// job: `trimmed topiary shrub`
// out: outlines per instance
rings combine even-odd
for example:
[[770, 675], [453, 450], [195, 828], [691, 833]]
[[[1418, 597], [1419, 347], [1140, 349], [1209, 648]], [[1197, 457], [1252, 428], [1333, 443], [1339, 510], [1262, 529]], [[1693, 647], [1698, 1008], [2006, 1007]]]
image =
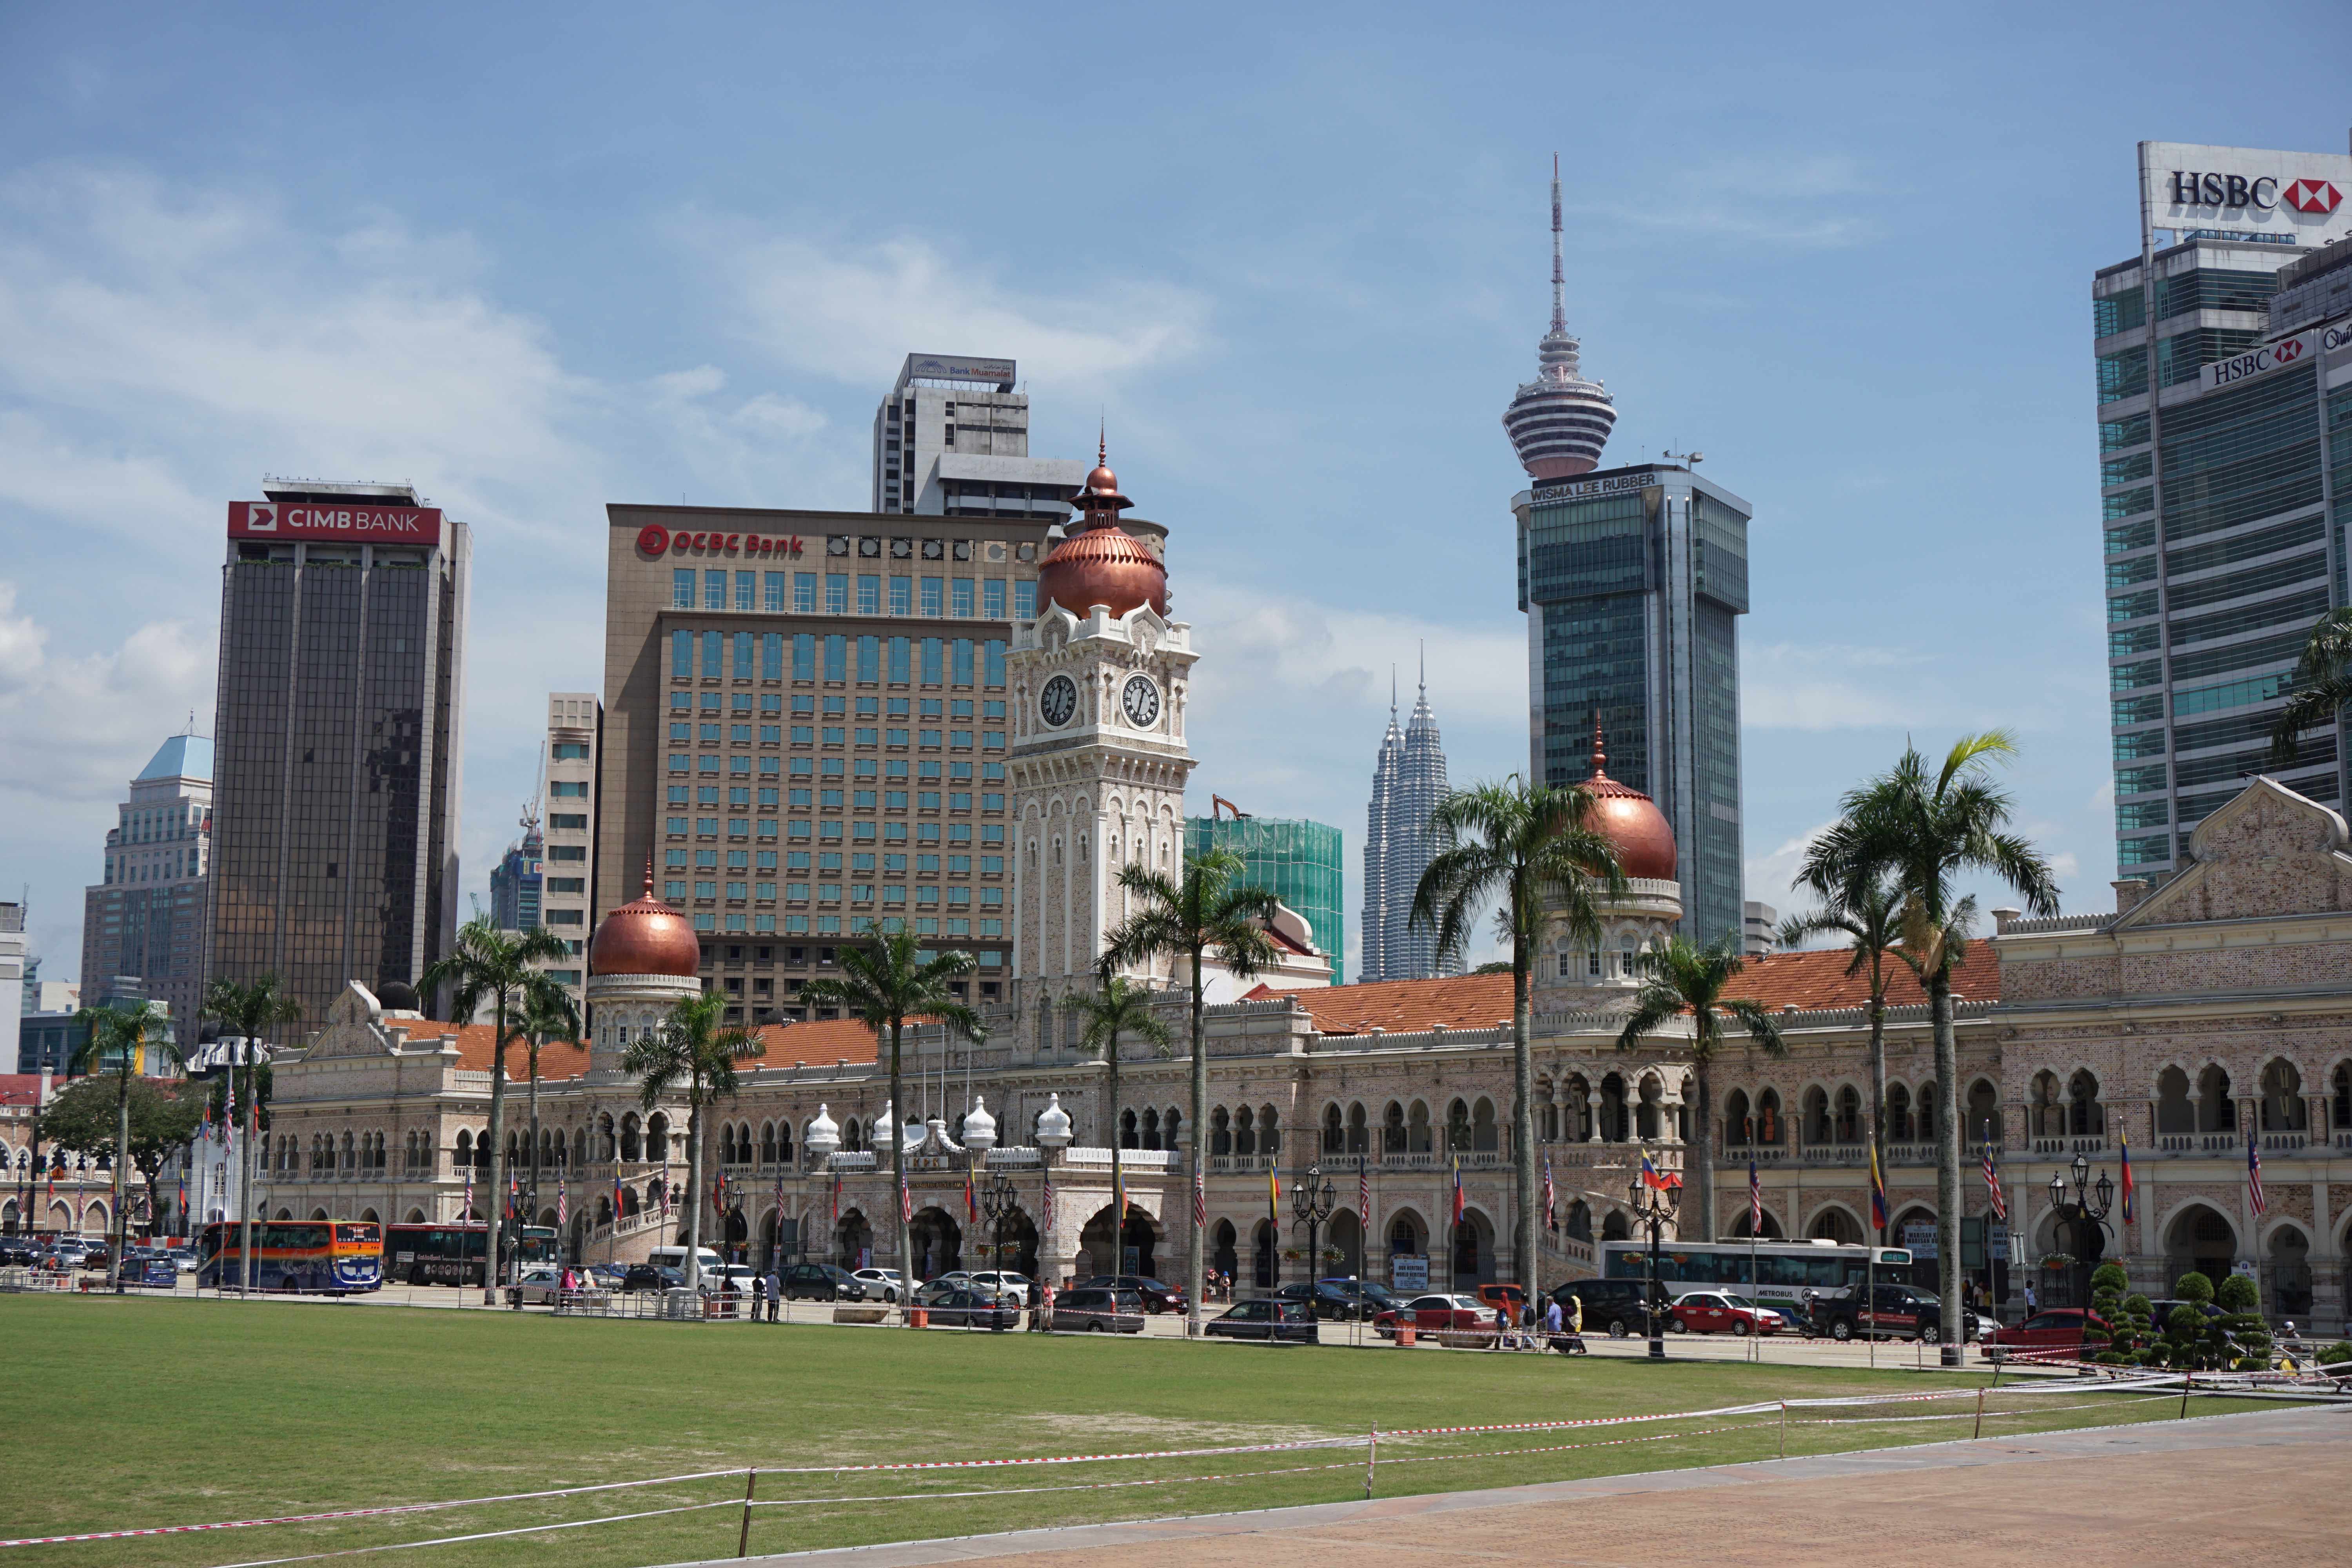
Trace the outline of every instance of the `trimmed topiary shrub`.
[[2216, 1321], [2218, 1328], [2234, 1341], [2241, 1353], [2235, 1358], [2241, 1366], [2258, 1369], [2269, 1364], [2273, 1342], [2267, 1323], [2259, 1311], [2259, 1289], [2252, 1278], [2233, 1273], [2217, 1285], [2213, 1300], [2225, 1314]]
[[2212, 1282], [2200, 1271], [2182, 1275], [2174, 1288], [2184, 1304], [2172, 1308], [2163, 1327], [2170, 1367], [2193, 1370], [2212, 1370], [2220, 1366], [2227, 1347], [2219, 1321], [2202, 1310], [2215, 1297]]

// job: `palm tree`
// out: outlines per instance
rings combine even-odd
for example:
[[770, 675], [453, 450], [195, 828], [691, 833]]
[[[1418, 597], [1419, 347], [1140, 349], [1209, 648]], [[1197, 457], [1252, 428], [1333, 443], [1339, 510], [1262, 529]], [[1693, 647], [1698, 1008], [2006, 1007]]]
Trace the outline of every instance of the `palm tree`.
[[[1958, 739], [1937, 767], [1912, 745], [1891, 769], [1847, 794], [1841, 803], [1843, 817], [1817, 840], [1811, 856], [1822, 864], [1891, 877], [1901, 892], [1899, 955], [1929, 994], [1937, 1091], [1937, 1232], [1943, 1298], [1959, 1300], [1959, 1100], [1950, 984], [1976, 912], [1975, 898], [1958, 896], [1955, 882], [1965, 872], [1986, 872], [2011, 887], [2036, 917], [2056, 913], [2060, 894], [2049, 862], [2024, 838], [2004, 831], [2013, 805], [2010, 795], [1990, 783], [1987, 764], [2013, 757], [2017, 747], [2008, 732], [1997, 730]], [[1944, 1365], [1960, 1365], [1961, 1345], [1950, 1342], [1941, 1353]]]
[[538, 1213], [541, 1164], [539, 1151], [541, 1132], [538, 1108], [541, 1050], [556, 1040], [578, 1042], [583, 1030], [581, 1014], [568, 988], [560, 984], [551, 988], [533, 988], [524, 995], [521, 1023], [527, 1057], [529, 1136], [529, 1214]]
[[[1276, 961], [1277, 953], [1262, 923], [1274, 918], [1276, 895], [1262, 887], [1237, 884], [1247, 865], [1234, 851], [1219, 848], [1199, 856], [1187, 855], [1175, 879], [1132, 861], [1119, 873], [1119, 885], [1139, 907], [1108, 935], [1098, 966], [1103, 973], [1140, 967], [1159, 956], [1182, 957], [1189, 965], [1191, 1079], [1188, 1117], [1190, 1186], [1198, 1193], [1202, 1180], [1207, 1089], [1204, 963], [1213, 957], [1237, 980], [1248, 979]], [[1200, 1334], [1204, 1261], [1202, 1226], [1189, 1226], [1187, 1273], [1188, 1333]]]
[[174, 1068], [184, 1068], [184, 1058], [167, 1034], [169, 1011], [161, 1002], [144, 1001], [132, 1005], [88, 1006], [78, 1011], [74, 1022], [87, 1031], [83, 1043], [72, 1053], [68, 1070], [91, 1076], [109, 1070], [116, 1077], [118, 1127], [111, 1161], [114, 1234], [110, 1249], [110, 1276], [121, 1291], [122, 1254], [127, 1242], [126, 1173], [130, 1166], [130, 1095], [132, 1078], [144, 1072], [148, 1053]]
[[1148, 993], [1123, 976], [1105, 973], [1099, 992], [1064, 997], [1062, 1006], [1083, 1022], [1081, 1049], [1103, 1054], [1107, 1063], [1114, 1204], [1112, 1274], [1122, 1272], [1126, 1210], [1121, 1158], [1121, 1100], [1118, 1084], [1118, 1041], [1123, 1034], [1152, 1044], [1162, 1058], [1171, 1054], [1171, 1033], [1157, 1014]]
[[1815, 934], [1836, 932], [1847, 937], [1852, 956], [1844, 973], [1850, 977], [1867, 970], [1869, 989], [1871, 1100], [1870, 1120], [1873, 1143], [1882, 1148], [1886, 1094], [1884, 1034], [1890, 958], [1898, 958], [1901, 935], [1899, 894], [1884, 875], [1816, 861], [1818, 845], [1801, 870], [1800, 879], [1825, 899], [1822, 909], [1785, 919], [1777, 933], [1780, 946], [1791, 949]]
[[1688, 1013], [1693, 1031], [1686, 1047], [1693, 1067], [1697, 1103], [1692, 1109], [1691, 1166], [1695, 1167], [1693, 1211], [1699, 1220], [1698, 1241], [1713, 1240], [1717, 1220], [1714, 1197], [1713, 1070], [1717, 1056], [1729, 1036], [1727, 1021], [1737, 1023], [1753, 1043], [1776, 1058], [1789, 1054], [1776, 1025], [1758, 1001], [1725, 998], [1724, 991], [1745, 967], [1738, 936], [1727, 936], [1704, 948], [1678, 934], [1635, 955], [1635, 967], [1644, 977], [1633, 998], [1633, 1012], [1615, 1041], [1618, 1050], [1631, 1052], [1669, 1019]]
[[[453, 1016], [461, 1021], [470, 1020], [486, 1002], [489, 1005], [494, 1030], [488, 1138], [491, 1148], [488, 1184], [492, 1214], [504, 1189], [504, 1124], [505, 1056], [509, 1044], [522, 1033], [526, 998], [534, 994], [562, 994], [562, 984], [535, 963], [566, 956], [565, 944], [543, 927], [525, 931], [504, 931], [487, 915], [478, 914], [457, 930], [454, 951], [425, 966], [417, 988], [429, 996], [447, 987], [453, 994]], [[503, 1234], [499, 1224], [489, 1225], [484, 1305], [496, 1305]]]
[[299, 1021], [302, 1013], [299, 1003], [274, 972], [242, 985], [224, 976], [214, 978], [202, 1000], [202, 1015], [220, 1021], [226, 1029], [247, 1043], [239, 1049], [240, 1062], [231, 1065], [232, 1079], [242, 1071], [246, 1091], [247, 1134], [239, 1150], [242, 1283], [249, 1290], [254, 1278], [253, 1247], [252, 1178], [255, 1160], [258, 1157], [260, 1063], [255, 1047], [268, 1033]]
[[1517, 1194], [1516, 1273], [1529, 1300], [1535, 1299], [1538, 1267], [1538, 1187], [1533, 1147], [1530, 975], [1547, 928], [1561, 928], [1585, 943], [1599, 943], [1602, 906], [1624, 893], [1628, 885], [1610, 840], [1582, 826], [1594, 800], [1582, 786], [1530, 785], [1514, 775], [1447, 794], [1432, 811], [1426, 831], [1435, 851], [1418, 883], [1408, 921], [1412, 928], [1435, 928], [1440, 958], [1457, 962], [1485, 910], [1499, 901], [1497, 930], [1509, 931], [1513, 984], [1514, 1106], [1511, 1137]]
[[704, 1105], [722, 1094], [731, 1099], [738, 1091], [736, 1062], [764, 1055], [764, 1047], [753, 1033], [720, 1026], [729, 1000], [724, 993], [714, 992], [676, 1002], [655, 1030], [642, 1034], [623, 1057], [623, 1070], [641, 1077], [641, 1108], [651, 1113], [673, 1084], [683, 1079], [688, 1084], [689, 1113], [688, 1146], [687, 1273], [688, 1289], [699, 1289], [699, 1219], [703, 1198], [700, 1182]]
[[894, 1205], [897, 1253], [908, 1304], [916, 1280], [906, 1194], [906, 1101], [901, 1077], [902, 1037], [908, 1019], [931, 1019], [978, 1045], [987, 1035], [977, 1014], [950, 989], [950, 983], [977, 968], [973, 954], [959, 950], [925, 956], [915, 932], [900, 921], [888, 928], [869, 922], [866, 945], [841, 949], [839, 974], [814, 980], [803, 986], [801, 996], [813, 1007], [838, 1007], [844, 1016], [863, 1021], [879, 1037], [887, 1031], [888, 1042], [893, 1173], [900, 1197]]
[[2296, 693], [2276, 717], [2272, 732], [2272, 761], [2275, 766], [2292, 766], [2298, 758], [2297, 736], [2305, 730], [2331, 723], [2341, 710], [2352, 705], [2352, 607], [2330, 612], [2313, 626], [2292, 679]]

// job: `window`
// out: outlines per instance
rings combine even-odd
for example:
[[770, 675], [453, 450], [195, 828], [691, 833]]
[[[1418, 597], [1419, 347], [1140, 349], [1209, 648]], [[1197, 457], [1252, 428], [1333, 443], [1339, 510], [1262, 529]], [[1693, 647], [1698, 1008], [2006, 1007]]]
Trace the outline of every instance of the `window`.
[[671, 674], [674, 679], [691, 679], [693, 672], [693, 634], [690, 630], [679, 629], [673, 632], [673, 648]]
[[701, 676], [707, 679], [716, 679], [723, 677], [724, 634], [717, 631], [706, 631], [702, 636]]
[[785, 606], [787, 574], [780, 572], [772, 572], [765, 574], [763, 607], [767, 614], [783, 614]]
[[912, 594], [912, 579], [905, 576], [892, 576], [889, 580], [889, 614], [895, 616], [904, 616], [911, 614]]
[[848, 576], [845, 574], [829, 574], [825, 577], [825, 606], [827, 613], [835, 615], [845, 614], [848, 608]]
[[762, 636], [761, 668], [761, 673], [763, 679], [779, 682], [783, 677], [782, 663], [782, 636], [777, 633], [769, 633]]
[[1013, 584], [1014, 618], [1024, 620], [1034, 619], [1036, 615], [1036, 586], [1034, 581], [1020, 581]]
[[754, 610], [757, 593], [757, 574], [750, 571], [738, 571], [735, 574], [734, 609], [739, 612], [751, 612]]
[[695, 573], [693, 569], [676, 569], [673, 573], [673, 594], [671, 608], [692, 609], [695, 602]]
[[927, 617], [938, 617], [941, 613], [943, 579], [936, 577], [925, 577], [920, 580], [921, 587], [921, 615]]
[[881, 579], [878, 575], [860, 574], [856, 582], [857, 597], [856, 602], [857, 614], [875, 615], [879, 613]]
[[983, 582], [982, 610], [987, 619], [1003, 620], [1005, 605], [1004, 581], [1001, 579], [988, 579]]
[[950, 581], [950, 604], [952, 615], [959, 618], [970, 618], [973, 613], [973, 580], [967, 577], [957, 577]]
[[704, 608], [709, 610], [724, 610], [727, 606], [728, 573], [722, 570], [711, 570], [705, 573]]

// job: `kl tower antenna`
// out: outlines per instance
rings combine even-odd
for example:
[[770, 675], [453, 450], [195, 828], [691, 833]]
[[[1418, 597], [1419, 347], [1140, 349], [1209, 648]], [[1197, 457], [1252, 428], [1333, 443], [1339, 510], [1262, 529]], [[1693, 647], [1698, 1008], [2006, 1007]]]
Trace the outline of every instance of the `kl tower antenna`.
[[1564, 334], [1566, 331], [1564, 310], [1564, 279], [1562, 255], [1562, 213], [1559, 155], [1555, 153], [1550, 194], [1551, 197], [1552, 274], [1553, 306], [1550, 325], [1552, 334]]

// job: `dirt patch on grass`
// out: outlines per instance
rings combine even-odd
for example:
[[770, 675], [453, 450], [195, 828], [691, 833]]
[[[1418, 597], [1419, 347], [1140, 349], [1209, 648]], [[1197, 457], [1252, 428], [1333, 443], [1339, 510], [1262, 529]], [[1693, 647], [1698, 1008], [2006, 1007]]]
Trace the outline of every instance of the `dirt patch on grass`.
[[1082, 1414], [1025, 1411], [1022, 1418], [1084, 1447], [1108, 1442], [1123, 1449], [1190, 1447], [1306, 1441], [1348, 1435], [1328, 1428], [1297, 1425], [1201, 1421], [1124, 1413]]

